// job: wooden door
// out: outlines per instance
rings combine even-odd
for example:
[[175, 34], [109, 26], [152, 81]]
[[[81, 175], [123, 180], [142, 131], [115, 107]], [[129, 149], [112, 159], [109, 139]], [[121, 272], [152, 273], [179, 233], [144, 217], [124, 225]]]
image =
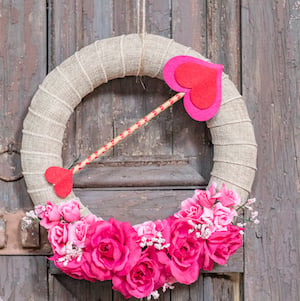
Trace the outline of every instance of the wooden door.
[[[35, 90], [46, 74], [77, 50], [98, 39], [145, 30], [151, 33], [173, 38], [178, 42], [192, 47], [215, 62], [223, 64], [225, 71], [245, 96], [250, 115], [253, 120], [259, 145], [258, 172], [253, 194], [258, 198], [261, 224], [247, 230], [244, 248], [225, 266], [216, 266], [212, 272], [200, 274], [197, 282], [190, 286], [176, 285], [176, 289], [161, 296], [159, 300], [179, 301], [184, 300], [283, 300], [288, 296], [291, 301], [300, 296], [296, 275], [300, 272], [296, 241], [297, 219], [296, 203], [299, 198], [299, 164], [297, 160], [299, 149], [299, 92], [299, 31], [300, 7], [297, 1], [289, 0], [284, 2], [235, 0], [145, 1], [145, 9], [142, 0], [121, 1], [111, 0], [55, 0], [41, 1], [35, 0], [17, 1], [1, 0], [0, 8], [0, 206], [9, 211], [32, 207], [20, 169], [20, 152], [22, 123]], [[213, 148], [205, 124], [193, 121], [185, 114], [181, 105], [177, 104], [101, 158], [89, 168], [79, 174], [75, 180], [75, 192], [94, 213], [106, 219], [112, 216], [120, 220], [127, 220], [134, 224], [151, 219], [165, 218], [176, 211], [182, 199], [192, 195], [194, 188], [205, 187], [211, 170]], [[112, 81], [100, 87], [84, 99], [70, 119], [65, 135], [63, 151], [64, 165], [68, 167], [86, 156], [168, 98], [172, 93], [164, 83], [155, 79], [129, 77]], [[124, 299], [118, 292], [112, 292], [110, 281], [93, 283], [72, 279], [62, 274], [42, 256], [0, 255], [0, 300], [86, 300], [119, 301]]]

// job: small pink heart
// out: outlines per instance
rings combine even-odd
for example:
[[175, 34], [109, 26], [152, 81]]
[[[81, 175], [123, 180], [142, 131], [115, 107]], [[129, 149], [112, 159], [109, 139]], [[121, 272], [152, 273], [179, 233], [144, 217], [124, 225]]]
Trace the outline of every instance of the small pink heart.
[[54, 184], [54, 189], [58, 197], [64, 198], [67, 197], [70, 193], [72, 189], [73, 183], [73, 179], [72, 181], [73, 174], [71, 170], [65, 169], [61, 167], [51, 166], [53, 167], [48, 168], [45, 173], [45, 177], [48, 182], [52, 184]]

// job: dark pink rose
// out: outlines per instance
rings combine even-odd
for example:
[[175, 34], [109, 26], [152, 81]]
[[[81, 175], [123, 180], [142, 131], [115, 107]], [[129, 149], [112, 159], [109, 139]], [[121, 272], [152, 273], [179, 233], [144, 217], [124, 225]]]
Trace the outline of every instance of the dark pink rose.
[[122, 276], [127, 274], [139, 259], [141, 252], [141, 248], [137, 242], [138, 238], [137, 232], [134, 229], [129, 223], [117, 221], [112, 218], [108, 221], [98, 221], [89, 227], [87, 235], [87, 251], [91, 253], [91, 270], [93, 274], [97, 275], [97, 279], [102, 280], [100, 281], [111, 279], [112, 275], [115, 274]]
[[66, 245], [68, 241], [68, 224], [58, 223], [58, 224], [48, 230], [48, 239], [51, 244], [53, 251], [58, 254], [62, 256], [66, 255]]
[[232, 206], [236, 206], [240, 204], [240, 198], [238, 194], [233, 190], [226, 189], [225, 184], [223, 184], [221, 189], [219, 192], [220, 195], [218, 199], [222, 204], [223, 206], [227, 207]]
[[55, 204], [52, 203], [48, 201], [46, 206], [37, 206], [35, 210], [35, 211], [39, 218], [41, 218], [40, 224], [47, 229], [49, 229], [59, 223], [61, 216], [59, 209], [59, 207]]
[[81, 264], [82, 274], [83, 274], [83, 278], [90, 281], [95, 281], [97, 280], [97, 276], [92, 270], [92, 257], [90, 252], [88, 252], [84, 251], [82, 256], [83, 258], [83, 260]]
[[78, 221], [80, 218], [80, 208], [79, 203], [73, 200], [63, 203], [60, 207], [60, 212], [64, 219], [68, 222]]
[[170, 266], [171, 272], [175, 279], [179, 282], [186, 284], [190, 284], [197, 280], [199, 272], [198, 260], [200, 249], [200, 239], [196, 238], [195, 233], [189, 233], [189, 230], [194, 229], [189, 223], [187, 219], [170, 219], [171, 223], [171, 244], [169, 250], [170, 262]]
[[89, 275], [89, 273], [86, 273], [87, 269], [86, 269], [89, 265], [88, 258], [89, 258], [87, 253], [83, 252], [82, 256], [78, 257], [77, 256], [73, 257], [72, 256], [68, 257], [68, 259], [63, 258], [57, 254], [48, 259], [53, 260], [56, 267], [57, 267], [66, 274], [74, 278], [79, 279], [83, 279], [94, 282], [96, 279], [93, 275]]
[[50, 258], [49, 259], [53, 261], [56, 267], [57, 267], [66, 274], [74, 278], [79, 279], [84, 279], [83, 274], [81, 268], [82, 263], [80, 259], [80, 261], [75, 258], [69, 258], [69, 260], [62, 260], [62, 257], [57, 254], [56, 254]]
[[241, 247], [243, 243], [242, 236], [239, 232], [244, 229], [231, 225], [227, 226], [227, 231], [217, 231], [211, 234], [208, 239], [202, 240], [202, 244], [203, 252], [199, 259], [199, 264], [201, 269], [207, 270], [211, 270], [213, 266], [213, 262], [223, 265], [227, 263], [228, 257], [235, 253], [237, 249]]
[[127, 298], [134, 297], [138, 298], [142, 298], [148, 296], [153, 291], [160, 287], [162, 284], [159, 283], [160, 275], [160, 269], [159, 264], [156, 259], [150, 257], [148, 251], [145, 251], [131, 270], [126, 276], [114, 276], [112, 280], [113, 282], [113, 289], [114, 289], [120, 292]]
[[215, 198], [212, 197], [210, 192], [207, 190], [196, 190], [194, 195], [193, 198], [196, 203], [197, 204], [203, 207], [207, 207], [208, 208], [212, 207], [215, 202]]
[[174, 217], [169, 217], [169, 219], [159, 220], [157, 220], [154, 222], [156, 226], [156, 230], [162, 234], [167, 243], [170, 242], [170, 219], [173, 218], [175, 221], [175, 218]]

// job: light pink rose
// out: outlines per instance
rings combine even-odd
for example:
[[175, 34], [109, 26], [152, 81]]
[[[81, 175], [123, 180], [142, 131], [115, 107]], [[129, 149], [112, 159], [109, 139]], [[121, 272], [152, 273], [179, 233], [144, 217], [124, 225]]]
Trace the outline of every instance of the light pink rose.
[[60, 212], [64, 219], [68, 222], [78, 221], [80, 218], [80, 207], [77, 201], [72, 200], [62, 204], [60, 207]]
[[188, 210], [192, 207], [196, 206], [200, 206], [199, 205], [194, 198], [189, 198], [181, 202], [181, 210]]
[[148, 240], [146, 241], [151, 241], [151, 239], [155, 237], [158, 231], [156, 229], [156, 225], [154, 222], [150, 221], [147, 221], [142, 224], [138, 224], [133, 226], [137, 233], [140, 241], [141, 237], [144, 237]]
[[76, 245], [78, 247], [82, 248], [85, 246], [85, 242], [87, 231], [87, 230], [89, 226], [84, 220], [80, 220], [82, 221], [77, 221], [71, 224], [69, 224], [69, 241]]
[[58, 224], [61, 218], [61, 213], [60, 215], [59, 207], [55, 204], [54, 204], [49, 201], [48, 201], [46, 206], [41, 206], [41, 205], [36, 207], [35, 211], [39, 218], [41, 218], [40, 224], [44, 227], [44, 228], [49, 229], [54, 226]]
[[197, 280], [199, 274], [199, 270], [198, 259], [200, 252], [200, 239], [196, 238], [195, 233], [188, 233], [193, 227], [189, 224], [187, 219], [170, 219], [171, 225], [171, 244], [169, 249], [170, 263], [170, 269], [172, 274], [177, 281], [186, 284], [190, 284]]
[[127, 275], [121, 277], [119, 276], [115, 276], [112, 278], [113, 284], [113, 289], [117, 290], [123, 294], [125, 298], [135, 297], [140, 298], [147, 297], [153, 291], [160, 287], [163, 284], [159, 284], [160, 272], [159, 263], [153, 258], [149, 257], [149, 252], [145, 251]]
[[173, 215], [177, 218], [188, 218], [194, 220], [198, 220], [202, 214], [203, 213], [203, 209], [202, 208], [199, 204], [198, 205], [196, 200], [192, 198], [188, 198], [181, 203], [181, 210]]
[[85, 245], [85, 241], [87, 233], [88, 227], [92, 224], [96, 222], [98, 220], [102, 220], [101, 218], [97, 218], [94, 214], [89, 214], [80, 220], [75, 222], [71, 223], [68, 228], [69, 230], [69, 241], [70, 241], [78, 247], [83, 248]]
[[237, 216], [237, 213], [235, 209], [231, 208], [225, 207], [219, 202], [213, 207], [214, 220], [213, 221], [214, 224], [218, 230], [227, 230], [227, 228], [226, 226], [232, 223], [234, 217]]
[[202, 240], [201, 244], [202, 244], [201, 248], [203, 251], [199, 257], [198, 263], [201, 269], [207, 270], [211, 270], [213, 267], [213, 263], [215, 262], [222, 265], [226, 264], [228, 257], [235, 253], [237, 249], [241, 247], [243, 242], [242, 240], [242, 236], [239, 232], [244, 229], [231, 225], [227, 226], [227, 231], [217, 231], [210, 235], [208, 239]]
[[211, 208], [204, 207], [203, 212], [201, 216], [201, 218], [203, 221], [206, 220], [210, 220], [212, 221], [214, 217], [214, 210]]
[[236, 206], [240, 204], [240, 198], [238, 194], [233, 190], [228, 190], [226, 189], [225, 184], [223, 184], [221, 189], [219, 192], [220, 195], [218, 199], [222, 204], [223, 206], [227, 207], [232, 206]]
[[68, 241], [68, 224], [58, 223], [57, 225], [53, 227], [48, 230], [48, 239], [51, 244], [53, 251], [58, 254], [62, 256], [66, 255], [66, 244]]
[[86, 249], [91, 255], [91, 271], [100, 281], [111, 279], [112, 275], [115, 274], [122, 276], [126, 275], [136, 263], [139, 259], [141, 253], [141, 249], [138, 243], [138, 237], [137, 233], [129, 223], [117, 221], [112, 218], [108, 221], [97, 221], [89, 226], [86, 241]]

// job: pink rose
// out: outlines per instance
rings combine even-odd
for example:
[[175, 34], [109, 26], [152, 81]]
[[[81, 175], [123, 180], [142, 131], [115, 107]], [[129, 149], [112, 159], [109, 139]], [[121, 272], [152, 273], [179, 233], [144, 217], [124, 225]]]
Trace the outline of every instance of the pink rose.
[[194, 228], [189, 224], [187, 219], [176, 219], [173, 223], [171, 218], [171, 244], [169, 250], [170, 262], [170, 266], [171, 272], [175, 279], [179, 282], [186, 284], [190, 284], [197, 280], [199, 273], [198, 259], [200, 250], [200, 243], [194, 232], [190, 233], [188, 231]]
[[85, 279], [90, 281], [94, 281], [93, 282], [97, 280], [97, 278], [96, 274], [93, 273], [91, 262], [92, 262], [92, 257], [90, 252], [85, 252], [87, 251], [83, 252], [83, 259], [81, 263], [81, 267], [84, 280]]
[[214, 224], [218, 230], [227, 230], [227, 228], [226, 226], [232, 223], [234, 217], [237, 216], [237, 213], [235, 209], [231, 208], [225, 207], [220, 203], [219, 202], [213, 207], [214, 219]]
[[207, 207], [208, 208], [212, 207], [215, 202], [216, 199], [213, 197], [212, 196], [209, 190], [203, 191], [205, 190], [195, 190], [195, 195], [194, 193], [193, 199], [195, 202], [197, 204], [203, 207]]
[[123, 294], [127, 298], [134, 297], [138, 298], [142, 298], [148, 296], [153, 291], [160, 287], [162, 284], [158, 283], [160, 278], [160, 272], [159, 263], [154, 259], [150, 257], [148, 252], [145, 251], [131, 270], [126, 276], [114, 276], [112, 280], [113, 282], [113, 289], [117, 290]]
[[195, 199], [193, 198], [189, 198], [181, 202], [181, 210], [188, 210], [192, 207], [197, 206], [199, 206]]
[[169, 242], [170, 238], [170, 221], [169, 221], [172, 217], [175, 221], [175, 218], [172, 216], [168, 218], [170, 219], [158, 220], [157, 220], [154, 222], [156, 226], [156, 230], [159, 232], [161, 232], [163, 236], [166, 240], [166, 242]]
[[89, 265], [89, 255], [87, 252], [83, 252], [82, 256], [80, 257], [70, 257], [66, 260], [62, 260], [62, 257], [57, 254], [48, 259], [53, 260], [56, 267], [57, 267], [66, 274], [76, 279], [83, 279], [94, 282], [97, 279], [88, 273], [87, 273]]
[[156, 230], [156, 226], [154, 222], [151, 221], [147, 221], [142, 224], [140, 224], [133, 226], [137, 233], [140, 241], [142, 237], [146, 237], [144, 238], [148, 241], [151, 241], [156, 235], [158, 231]]
[[87, 231], [87, 230], [89, 226], [84, 220], [80, 220], [82, 221], [77, 221], [71, 224], [69, 224], [69, 241], [76, 245], [78, 247], [82, 248], [85, 246], [85, 242]]
[[135, 230], [129, 223], [117, 221], [112, 218], [108, 221], [98, 221], [90, 226], [88, 229], [86, 245], [87, 251], [91, 253], [91, 271], [100, 281], [111, 279], [113, 274], [117, 274], [121, 276], [126, 275], [136, 263], [139, 259], [141, 252], [141, 248], [137, 242], [138, 236]]
[[89, 226], [94, 223], [98, 220], [102, 220], [101, 218], [97, 218], [94, 214], [89, 214], [80, 220], [70, 224], [69, 225], [68, 230], [69, 228], [69, 241], [70, 241], [78, 247], [82, 248], [85, 247], [85, 243], [87, 232]]
[[68, 224], [58, 223], [57, 225], [53, 227], [48, 230], [48, 239], [51, 244], [53, 251], [58, 254], [63, 256], [66, 255], [66, 244], [68, 241]]
[[232, 206], [236, 206], [240, 204], [240, 198], [238, 194], [233, 190], [228, 190], [226, 189], [225, 184], [223, 184], [221, 189], [219, 192], [220, 195], [218, 199], [222, 204], [223, 206], [227, 207]]
[[66, 274], [74, 278], [79, 279], [84, 279], [81, 267], [82, 263], [83, 262], [76, 259], [78, 258], [71, 258], [67, 261], [62, 261], [61, 259], [62, 257], [57, 254], [56, 254], [50, 258], [49, 259], [53, 261], [56, 267], [57, 267]]
[[55, 204], [54, 204], [49, 201], [48, 201], [46, 206], [37, 206], [35, 210], [36, 213], [41, 219], [40, 223], [44, 228], [49, 229], [59, 223], [61, 216], [59, 209], [59, 207]]
[[202, 207], [198, 204], [196, 204], [196, 200], [190, 198], [185, 200], [181, 203], [181, 210], [173, 215], [177, 218], [188, 218], [194, 220], [198, 220], [202, 214], [203, 212], [203, 211]]
[[80, 218], [80, 209], [79, 205], [76, 201], [72, 200], [64, 203], [60, 206], [60, 212], [64, 219], [68, 222], [78, 221]]
[[217, 231], [210, 235], [208, 239], [202, 240], [202, 244], [201, 248], [203, 248], [204, 252], [202, 252], [198, 262], [200, 267], [205, 270], [211, 270], [214, 262], [223, 265], [227, 263], [228, 257], [235, 253], [237, 249], [241, 247], [243, 242], [242, 240], [242, 236], [239, 232], [244, 229], [231, 225], [227, 226], [227, 231]]

